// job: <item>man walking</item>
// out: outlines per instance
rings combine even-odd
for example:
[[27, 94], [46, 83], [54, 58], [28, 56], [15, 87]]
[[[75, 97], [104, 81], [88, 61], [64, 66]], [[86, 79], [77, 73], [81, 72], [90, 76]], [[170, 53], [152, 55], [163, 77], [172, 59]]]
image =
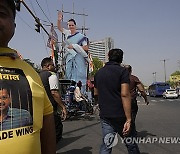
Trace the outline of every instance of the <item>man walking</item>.
[[51, 102], [53, 106], [54, 112], [54, 116], [56, 131], [56, 144], [62, 138], [63, 126], [61, 120], [61, 118], [57, 111], [58, 107], [58, 104], [61, 107], [62, 111], [62, 116], [63, 120], [65, 120], [67, 112], [66, 113], [66, 109], [62, 101], [61, 96], [59, 92], [59, 84], [58, 79], [55, 73], [54, 74], [55, 68], [52, 58], [51, 60], [51, 57], [47, 57], [43, 59], [41, 63], [42, 71], [40, 72], [40, 76], [46, 91]]
[[137, 76], [133, 75], [132, 74], [132, 67], [129, 65], [125, 65], [125, 69], [126, 67], [129, 72], [130, 78], [130, 86], [131, 102], [131, 109], [132, 119], [132, 123], [134, 126], [134, 127], [136, 131], [135, 121], [138, 110], [137, 100], [138, 92], [138, 91], [140, 92], [142, 97], [143, 97], [147, 106], [149, 104], [149, 102], [146, 95], [143, 84], [141, 82]]
[[[111, 49], [108, 54], [109, 58], [109, 62], [105, 64], [105, 66], [98, 71], [95, 75], [94, 85], [95, 87], [94, 91], [95, 99], [99, 99], [98, 100], [100, 111], [100, 118], [102, 127], [103, 141], [103, 142], [100, 149], [100, 154], [111, 154], [112, 150], [112, 146], [111, 145], [108, 141], [110, 136], [111, 137], [117, 133], [123, 138], [126, 137], [133, 137], [134, 135], [134, 130], [130, 130], [131, 124], [131, 105], [129, 87], [129, 74], [127, 70], [121, 66], [119, 65], [122, 63], [123, 55], [123, 51], [120, 49]], [[139, 149], [136, 143], [128, 143], [124, 140], [129, 153], [130, 154], [140, 154]]]

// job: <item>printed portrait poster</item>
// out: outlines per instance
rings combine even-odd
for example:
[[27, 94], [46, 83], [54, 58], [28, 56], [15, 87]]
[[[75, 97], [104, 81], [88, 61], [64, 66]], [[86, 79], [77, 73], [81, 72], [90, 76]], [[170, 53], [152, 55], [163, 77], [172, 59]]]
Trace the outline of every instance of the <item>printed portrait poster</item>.
[[[32, 93], [30, 87], [30, 86], [26, 77], [22, 70], [14, 68], [2, 68], [1, 66], [0, 71], [0, 140], [2, 140], [6, 138], [7, 137], [11, 138], [10, 137], [9, 133], [8, 133], [8, 137], [6, 133], [7, 132], [10, 132], [10, 130], [16, 130], [16, 135], [17, 135], [19, 129], [20, 131], [20, 128], [30, 128], [32, 129], [33, 120], [32, 99]], [[24, 130], [27, 131], [29, 130]]]

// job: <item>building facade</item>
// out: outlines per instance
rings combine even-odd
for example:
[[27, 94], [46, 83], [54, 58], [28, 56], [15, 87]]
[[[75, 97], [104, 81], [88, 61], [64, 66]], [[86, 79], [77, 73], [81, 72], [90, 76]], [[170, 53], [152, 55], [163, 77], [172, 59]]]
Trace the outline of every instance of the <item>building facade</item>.
[[114, 48], [114, 41], [111, 37], [107, 37], [107, 38], [97, 41], [90, 41], [89, 50], [90, 53], [92, 57], [93, 58], [97, 57], [98, 58], [103, 62], [104, 62], [104, 63], [108, 61], [108, 53], [110, 49]]

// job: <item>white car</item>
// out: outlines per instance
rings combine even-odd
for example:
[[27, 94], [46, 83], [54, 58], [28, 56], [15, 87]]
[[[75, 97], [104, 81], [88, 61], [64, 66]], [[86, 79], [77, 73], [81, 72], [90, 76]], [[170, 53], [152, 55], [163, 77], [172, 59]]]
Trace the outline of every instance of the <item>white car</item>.
[[178, 95], [176, 90], [174, 89], [166, 89], [164, 93], [163, 92], [163, 97], [166, 98], [178, 98]]
[[180, 96], [180, 88], [176, 88], [176, 90], [179, 96]]

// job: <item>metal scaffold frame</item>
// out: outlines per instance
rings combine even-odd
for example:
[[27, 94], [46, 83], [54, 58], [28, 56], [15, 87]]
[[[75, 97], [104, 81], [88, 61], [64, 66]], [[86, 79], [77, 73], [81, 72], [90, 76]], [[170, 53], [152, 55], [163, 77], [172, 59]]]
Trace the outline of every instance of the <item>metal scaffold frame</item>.
[[[64, 8], [62, 4], [62, 9], [61, 9], [62, 14], [71, 14], [73, 19], [74, 19], [74, 15], [81, 16], [83, 16], [83, 22], [84, 26], [83, 24], [82, 28], [77, 28], [77, 30], [81, 30], [82, 34], [84, 34], [86, 37], [86, 30], [88, 30], [90, 29], [86, 27], [85, 24], [85, 17], [88, 16], [88, 15], [84, 13], [84, 9], [83, 8], [83, 13], [78, 13], [74, 11], [74, 2], [73, 4], [73, 8], [72, 12], [66, 11], [65, 12]], [[65, 52], [64, 47], [65, 46], [61, 45], [61, 49], [60, 54], [58, 59], [59, 59], [61, 71], [58, 73], [62, 74], [59, 76], [62, 78], [64, 78], [65, 72], [65, 67], [64, 52]], [[61, 42], [57, 42], [59, 43], [63, 43], [65, 39], [65, 35], [63, 34], [62, 33]], [[64, 22], [63, 20], [63, 16], [62, 19], [62, 23]], [[59, 11], [60, 11], [60, 10], [56, 10]]]

